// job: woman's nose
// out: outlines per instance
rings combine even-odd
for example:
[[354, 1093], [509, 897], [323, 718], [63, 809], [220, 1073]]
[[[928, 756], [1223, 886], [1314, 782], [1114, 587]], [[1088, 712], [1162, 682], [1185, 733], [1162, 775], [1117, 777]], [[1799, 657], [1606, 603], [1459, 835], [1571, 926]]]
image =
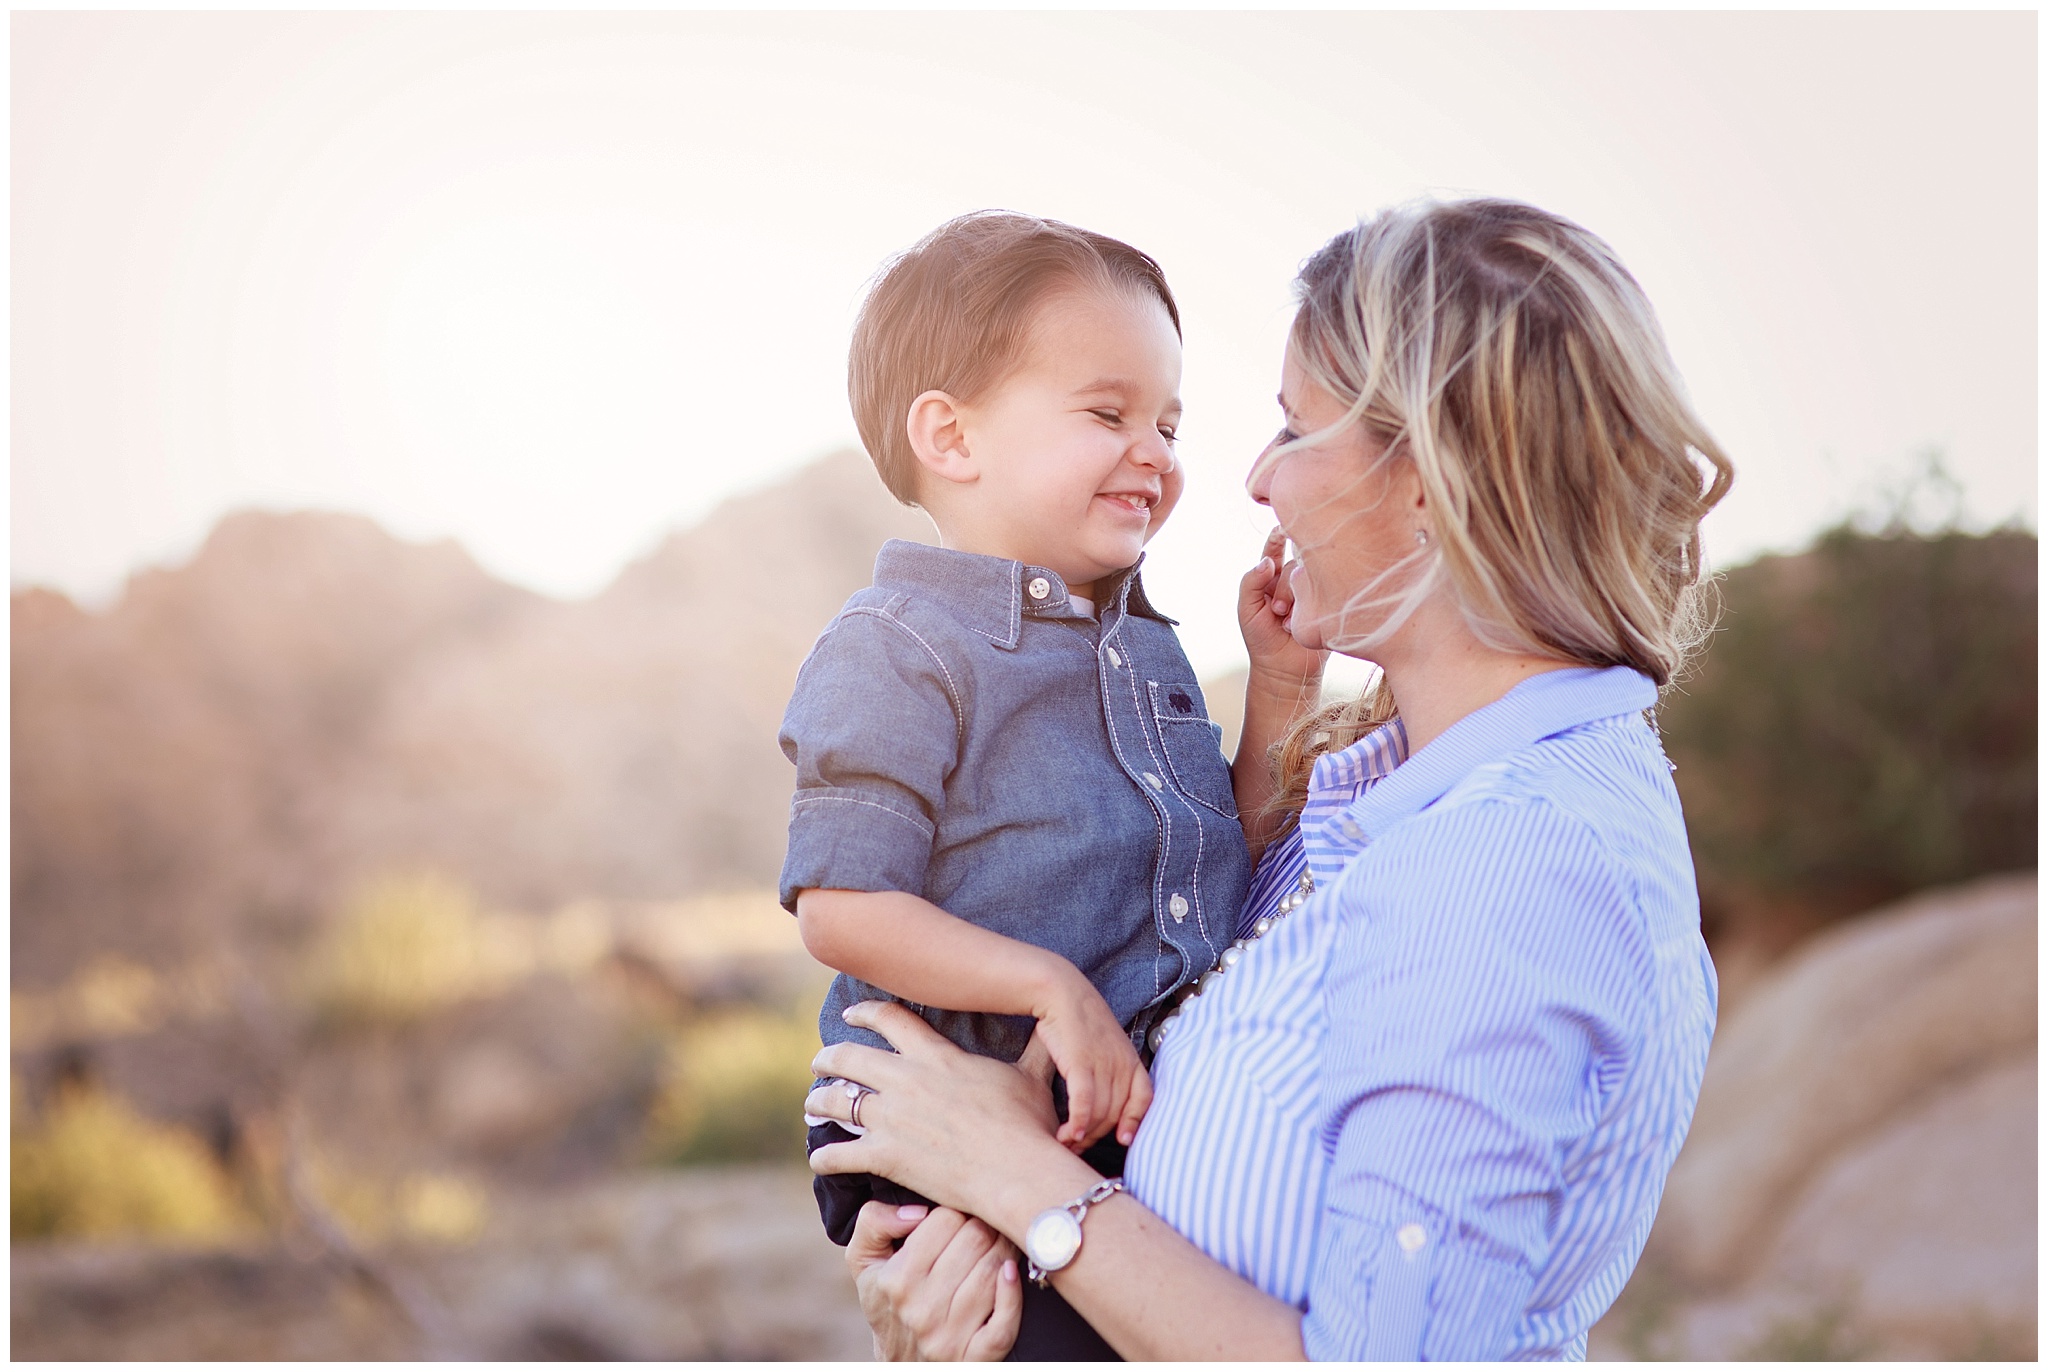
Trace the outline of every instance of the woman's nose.
[[1246, 486], [1248, 494], [1257, 503], [1263, 506], [1270, 506], [1270, 489], [1272, 470], [1275, 464], [1270, 460], [1273, 446], [1270, 442], [1255, 459], [1247, 478]]

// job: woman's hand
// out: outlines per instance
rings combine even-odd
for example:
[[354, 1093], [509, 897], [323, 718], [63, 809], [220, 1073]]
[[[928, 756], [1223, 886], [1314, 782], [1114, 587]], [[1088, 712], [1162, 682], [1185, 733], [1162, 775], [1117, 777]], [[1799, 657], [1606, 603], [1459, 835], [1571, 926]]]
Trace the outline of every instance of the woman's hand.
[[1306, 699], [1315, 701], [1328, 652], [1303, 648], [1294, 638], [1287, 623], [1295, 608], [1289, 574], [1291, 564], [1285, 561], [1285, 534], [1277, 526], [1267, 537], [1260, 561], [1241, 579], [1238, 618], [1250, 659], [1252, 686], [1291, 695], [1298, 693], [1307, 682]]
[[981, 1221], [944, 1207], [928, 1214], [924, 1206], [891, 1207], [872, 1200], [862, 1208], [846, 1256], [865, 1317], [874, 1333], [876, 1358], [891, 1361], [1000, 1361], [1015, 1342], [1023, 1302], [1015, 1248]]
[[[858, 1102], [864, 1136], [816, 1149], [809, 1158], [813, 1171], [822, 1174], [866, 1172], [886, 1176], [945, 1205], [980, 1216], [1013, 1236], [1047, 1201], [1034, 1190], [1030, 1198], [1015, 1193], [1027, 1181], [1076, 1195], [1097, 1179], [1094, 1170], [1067, 1151], [1054, 1137], [1057, 1123], [1050, 1092], [1033, 1070], [965, 1052], [943, 1038], [912, 1012], [894, 1003], [865, 1001], [846, 1010], [846, 1021], [884, 1036], [896, 1053], [847, 1042], [827, 1046], [813, 1060], [814, 1074], [861, 1083], [874, 1091]], [[814, 1089], [805, 1106], [810, 1114], [848, 1122], [856, 1105], [841, 1088], [826, 1086]], [[1006, 1217], [1005, 1205], [1030, 1206]]]

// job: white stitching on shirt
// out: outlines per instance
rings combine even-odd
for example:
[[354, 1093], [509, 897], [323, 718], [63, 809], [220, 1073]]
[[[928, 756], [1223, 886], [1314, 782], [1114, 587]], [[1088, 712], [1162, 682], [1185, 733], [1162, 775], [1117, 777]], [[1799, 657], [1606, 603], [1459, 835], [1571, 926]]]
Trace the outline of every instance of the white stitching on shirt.
[[[1197, 850], [1195, 857], [1195, 878], [1190, 884], [1192, 891], [1192, 904], [1197, 920], [1198, 931], [1206, 944], [1212, 945], [1203, 910], [1200, 890], [1204, 839], [1201, 817], [1190, 799], [1182, 794], [1176, 775], [1174, 787], [1157, 793], [1161, 795], [1172, 794], [1186, 807], [1194, 824]], [[1157, 711], [1149, 699], [1150, 689], [1160, 685], [1155, 681], [1147, 681], [1148, 692], [1144, 699], [1137, 692], [1137, 675], [1135, 671], [1130, 675], [1133, 703], [1140, 717], [1141, 724], [1148, 711], [1154, 716], [1154, 733], [1159, 734], [1160, 748], [1164, 748], [1164, 736], [1158, 722]], [[1169, 776], [1174, 775], [1171, 765], [1154, 749], [1150, 735], [1145, 735], [1148, 753], [1156, 766]], [[1161, 871], [1155, 878], [1155, 885], [1163, 891], [1163, 870], [1165, 863], [1162, 859]]]
[[832, 802], [847, 803], [867, 806], [912, 823], [928, 838], [935, 837], [935, 831], [931, 824], [919, 817], [915, 817], [878, 802], [857, 797], [840, 795], [800, 795], [792, 801], [792, 812], [806, 805]]
[[[1186, 956], [1167, 935], [1159, 910], [1159, 894], [1163, 887], [1163, 874], [1168, 856], [1168, 830], [1165, 820], [1154, 803], [1148, 803], [1148, 811], [1154, 817], [1158, 838], [1158, 856], [1154, 868], [1154, 898], [1151, 911], [1160, 940], [1173, 948], [1185, 966]], [[1127, 775], [1134, 770], [1126, 757], [1119, 734], [1114, 710], [1107, 699], [1108, 687], [1098, 666], [1096, 676], [1104, 694], [1103, 715], [1112, 750]], [[1166, 989], [1159, 974], [1159, 957], [1155, 954], [1153, 962], [1155, 998]], [[1113, 645], [1117, 643], [1117, 630], [1103, 640]], [[1128, 641], [1123, 642], [1126, 661], [1130, 660]], [[1135, 693], [1136, 665], [1130, 673]]]
[[956, 748], [965, 738], [964, 709], [957, 684], [940, 655], [917, 631], [892, 614], [878, 607], [854, 607], [843, 612], [841, 616], [858, 614], [871, 616], [893, 625], [910, 636], [927, 652], [944, 677], [951, 706], [956, 719]]

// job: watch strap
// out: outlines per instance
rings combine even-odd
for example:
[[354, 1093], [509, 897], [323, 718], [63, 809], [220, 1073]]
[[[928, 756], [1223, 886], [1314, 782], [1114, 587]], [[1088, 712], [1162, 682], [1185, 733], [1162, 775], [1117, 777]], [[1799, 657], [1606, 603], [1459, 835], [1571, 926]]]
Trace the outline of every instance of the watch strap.
[[[1122, 1177], [1105, 1179], [1065, 1206], [1055, 1207], [1074, 1217], [1077, 1229], [1082, 1227], [1089, 1209], [1094, 1205], [1125, 1189]], [[1079, 1243], [1073, 1253], [1057, 1267], [1050, 1269], [1043, 1268], [1027, 1254], [1027, 1277], [1041, 1288], [1048, 1286], [1050, 1273], [1071, 1263], [1073, 1257], [1078, 1255]]]

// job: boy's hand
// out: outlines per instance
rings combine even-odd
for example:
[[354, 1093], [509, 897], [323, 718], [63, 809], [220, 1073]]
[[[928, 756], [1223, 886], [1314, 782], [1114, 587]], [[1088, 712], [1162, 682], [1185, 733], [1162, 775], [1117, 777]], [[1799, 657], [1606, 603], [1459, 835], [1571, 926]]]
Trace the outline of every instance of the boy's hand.
[[1252, 675], [1277, 685], [1319, 681], [1328, 653], [1304, 648], [1293, 638], [1287, 622], [1295, 607], [1288, 573], [1292, 564], [1284, 561], [1285, 536], [1277, 526], [1266, 539], [1262, 559], [1241, 579], [1238, 615], [1241, 630], [1251, 661]]
[[1152, 1098], [1152, 1087], [1134, 1046], [1100, 994], [1077, 970], [1060, 980], [1039, 1013], [1035, 1037], [1043, 1043], [1067, 1084], [1068, 1118], [1057, 1132], [1058, 1141], [1078, 1153], [1115, 1128], [1119, 1142], [1129, 1145]]

